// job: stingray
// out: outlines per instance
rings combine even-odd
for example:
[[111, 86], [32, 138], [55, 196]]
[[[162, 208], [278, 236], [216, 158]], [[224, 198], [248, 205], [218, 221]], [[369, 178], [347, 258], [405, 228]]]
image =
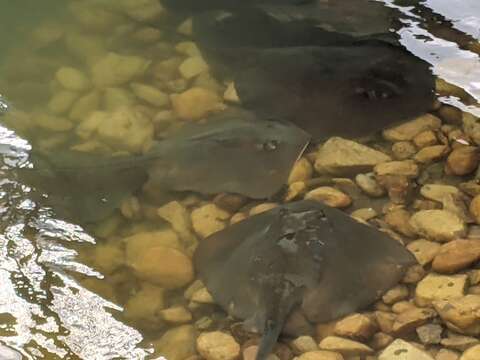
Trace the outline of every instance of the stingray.
[[97, 221], [111, 214], [125, 198], [138, 191], [147, 180], [161, 192], [182, 191], [193, 191], [209, 194], [228, 192], [236, 193], [255, 198], [267, 198], [279, 191], [286, 182], [292, 167], [309, 142], [309, 136], [303, 131], [288, 123], [259, 120], [250, 112], [239, 109], [231, 109], [199, 123], [189, 123], [170, 137], [158, 142], [144, 155], [126, 155], [116, 156], [84, 153], [66, 150], [47, 154], [34, 151], [29, 155], [31, 166], [16, 170], [21, 180], [47, 196], [41, 200], [55, 210], [57, 215], [85, 223]]
[[179, 191], [195, 191], [208, 194], [223, 192], [238, 193], [253, 198], [268, 198], [275, 194], [285, 184], [291, 169], [308, 144], [310, 136], [299, 128], [287, 122], [275, 121], [270, 117], [263, 118], [268, 120], [260, 120], [252, 113], [238, 108], [234, 108], [212, 117], [206, 123], [194, 124], [184, 128], [167, 140], [158, 143], [153, 150], [158, 159], [149, 171], [150, 182], [159, 188], [167, 188]]
[[356, 221], [341, 211], [314, 201], [301, 201], [280, 206], [242, 221], [212, 235], [201, 242], [194, 256], [196, 269], [217, 303], [233, 316], [243, 320], [263, 333], [257, 359], [265, 359], [272, 349], [287, 319], [293, 310], [301, 313], [310, 323], [326, 322], [366, 307], [399, 281], [408, 267], [415, 264], [415, 259], [400, 243], [374, 228]]
[[399, 47], [380, 41], [359, 41], [353, 46], [302, 47], [253, 50], [244, 49], [241, 62], [237, 61], [231, 68], [236, 89], [243, 106], [256, 112], [260, 117], [267, 116], [289, 120], [312, 135], [313, 139], [319, 140], [334, 136], [357, 137], [371, 134], [384, 128], [425, 113], [431, 108], [434, 98], [434, 80], [429, 65]]

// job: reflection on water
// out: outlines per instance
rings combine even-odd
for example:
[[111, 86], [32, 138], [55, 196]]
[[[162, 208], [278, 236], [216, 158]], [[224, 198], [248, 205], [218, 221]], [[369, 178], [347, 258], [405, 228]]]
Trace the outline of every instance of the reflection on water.
[[[89, 195], [78, 191], [100, 177], [100, 170], [75, 174], [75, 182], [66, 183], [67, 175], [47, 167], [42, 175], [45, 187], [62, 194], [58, 198], [43, 193], [24, 180], [14, 168], [31, 166], [29, 152], [42, 156], [48, 155], [64, 167], [67, 149], [97, 156], [145, 156], [155, 141], [167, 138], [188, 118], [200, 118], [238, 100], [232, 87], [213, 78], [194, 43], [188, 41], [188, 22], [182, 24], [178, 31], [169, 32], [169, 19], [155, 1], [136, 2], [99, 0], [85, 1], [32, 1], [4, 3], [0, 11], [0, 40], [3, 50], [0, 65], [0, 116], [9, 127], [0, 127], [0, 150], [2, 157], [0, 198], [0, 359], [142, 359], [162, 354], [178, 360], [194, 355], [195, 331], [218, 327], [225, 322], [224, 314], [211, 305], [212, 301], [202, 284], [195, 282], [190, 258], [199, 239], [225, 227], [228, 222], [247, 216], [237, 211], [245, 205], [247, 198], [237, 196], [212, 198], [194, 193], [167, 194], [152, 183], [145, 184], [138, 169], [124, 185], [125, 174], [106, 177], [107, 187], [99, 190], [92, 185]], [[405, 15], [398, 33], [409, 51], [432, 64], [434, 73], [442, 80], [437, 85], [441, 101], [479, 116], [480, 84], [479, 5], [474, 1], [427, 0], [412, 7], [403, 1], [384, 0]], [[106, 212], [99, 216], [86, 210], [88, 220], [102, 218], [95, 223], [70, 223], [46, 205], [84, 201], [94, 194], [95, 201], [105, 203]], [[230, 138], [206, 134], [231, 150], [236, 146]], [[260, 145], [263, 152], [277, 148], [277, 143], [263, 139]], [[295, 143], [293, 159], [304, 145], [300, 134]], [[115, 206], [108, 207], [111, 196], [116, 200]], [[209, 172], [216, 172], [215, 164], [209, 164]], [[140, 188], [143, 196], [132, 196]], [[252, 201], [247, 210], [260, 203]], [[72, 168], [78, 171], [78, 158]]]

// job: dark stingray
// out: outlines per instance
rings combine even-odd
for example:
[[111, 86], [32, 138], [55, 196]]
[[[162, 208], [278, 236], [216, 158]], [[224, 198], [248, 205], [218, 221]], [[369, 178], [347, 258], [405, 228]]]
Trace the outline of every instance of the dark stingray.
[[332, 320], [367, 306], [400, 280], [408, 266], [415, 264], [415, 259], [401, 244], [374, 228], [360, 223], [338, 210], [313, 201], [300, 201], [285, 205], [247, 219], [212, 235], [201, 242], [194, 256], [195, 264], [200, 276], [218, 304], [232, 315], [254, 324], [263, 335], [257, 359], [264, 359], [270, 352], [292, 310], [297, 309], [311, 322], [324, 322]]
[[222, 192], [240, 193], [252, 198], [264, 198], [272, 196], [284, 185], [292, 167], [307, 145], [310, 137], [297, 127], [285, 122], [259, 120], [253, 113], [239, 109], [231, 109], [210, 118], [207, 123], [187, 126], [167, 140], [158, 143], [152, 151], [158, 155], [158, 161], [149, 169], [150, 180], [155, 186], [181, 191], [190, 190], [210, 194]]
[[162, 192], [177, 191], [193, 191], [204, 193], [232, 192], [255, 198], [267, 198], [277, 192], [285, 184], [293, 165], [308, 144], [309, 136], [303, 131], [288, 123], [258, 120], [252, 113], [238, 109], [231, 109], [215, 116], [202, 123], [189, 123], [171, 137], [155, 144], [147, 154], [140, 156], [112, 156], [84, 153], [66, 150], [48, 154], [43, 154], [33, 151], [29, 159], [33, 167], [16, 170], [22, 181], [48, 195], [42, 202], [53, 207], [59, 216], [85, 223], [101, 219], [112, 213], [124, 199], [141, 188], [147, 179]]
[[315, 140], [336, 136], [357, 137], [371, 134], [388, 126], [424, 113], [431, 108], [434, 98], [434, 80], [428, 64], [406, 52], [402, 48], [379, 41], [363, 41], [353, 46], [305, 47], [256, 50], [244, 50], [241, 63], [236, 64], [238, 71], [234, 71], [234, 79], [237, 92], [244, 106], [254, 111], [260, 116], [271, 116], [289, 120], [312, 135]]

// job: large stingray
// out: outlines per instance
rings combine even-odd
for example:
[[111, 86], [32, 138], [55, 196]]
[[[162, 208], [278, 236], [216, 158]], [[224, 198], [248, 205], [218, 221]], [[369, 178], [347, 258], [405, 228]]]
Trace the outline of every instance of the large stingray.
[[194, 191], [205, 193], [233, 192], [256, 198], [266, 198], [277, 192], [285, 183], [293, 165], [308, 144], [309, 136], [303, 131], [288, 123], [258, 120], [252, 113], [238, 109], [231, 109], [198, 124], [190, 123], [168, 138], [153, 145], [147, 154], [140, 156], [118, 156], [90, 154], [66, 150], [48, 154], [33, 151], [30, 157], [32, 168], [17, 169], [22, 181], [49, 195], [42, 201], [54, 208], [58, 215], [85, 223], [98, 220], [105, 217], [118, 207], [121, 201], [139, 189], [148, 180], [161, 191]]
[[301, 201], [283, 205], [264, 213], [249, 218], [212, 235], [201, 242], [194, 256], [196, 268], [217, 303], [233, 316], [254, 324], [263, 335], [257, 359], [264, 359], [271, 350], [292, 310], [297, 309], [311, 322], [326, 322], [367, 306], [400, 280], [407, 267], [415, 263], [413, 256], [398, 242], [374, 228], [360, 223], [338, 210], [314, 201]]
[[351, 46], [305, 47], [269, 49], [259, 50], [244, 50], [241, 64], [236, 64], [236, 70], [232, 67], [236, 89], [243, 105], [261, 116], [271, 116], [289, 120], [308, 132], [316, 140], [334, 136], [358, 137], [369, 134], [396, 123], [419, 115], [429, 110], [433, 104], [434, 94], [434, 80], [428, 64], [406, 52], [402, 48], [380, 41], [372, 41], [361, 41]]

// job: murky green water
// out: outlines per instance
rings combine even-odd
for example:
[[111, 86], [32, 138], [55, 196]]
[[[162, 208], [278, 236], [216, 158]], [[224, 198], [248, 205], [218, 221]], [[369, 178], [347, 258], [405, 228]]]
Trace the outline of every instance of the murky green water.
[[[196, 330], [220, 327], [224, 320], [223, 312], [209, 304], [211, 300], [196, 283], [185, 292], [194, 279], [190, 260], [197, 238], [224, 227], [233, 214], [219, 209], [206, 215], [205, 223], [193, 228], [178, 218], [211, 201], [212, 197], [189, 193], [167, 198], [155, 188], [144, 187], [142, 196], [125, 196], [118, 211], [107, 206], [100, 212], [89, 202], [92, 195], [98, 202], [97, 190], [89, 179], [97, 173], [85, 172], [72, 179], [47, 171], [19, 173], [12, 169], [28, 166], [28, 152], [33, 150], [37, 155], [65, 153], [69, 149], [103, 155], [144, 154], [154, 139], [166, 137], [179, 120], [172, 115], [167, 95], [181, 92], [194, 85], [208, 92], [198, 111], [205, 113], [220, 106], [226, 86], [205, 73], [187, 80], [178, 73], [178, 66], [197, 51], [181, 33], [169, 36], [161, 24], [167, 21], [148, 6], [111, 5], [108, 1], [48, 1], [20, 0], [0, 4], [0, 92], [8, 101], [8, 114], [2, 116], [7, 127], [0, 128], [2, 163], [0, 189], [0, 359], [138, 359], [155, 358], [155, 350], [178, 360], [194, 355], [193, 344]], [[479, 40], [480, 10], [469, 17], [460, 11], [450, 12], [450, 2], [432, 0], [415, 9], [404, 5], [401, 10], [409, 16], [399, 32], [403, 43], [415, 54], [431, 63], [437, 75], [453, 86], [445, 84], [439, 100], [479, 116], [480, 83]], [[72, 203], [84, 206], [78, 214], [90, 223], [68, 222]], [[112, 188], [124, 182], [126, 174], [102, 174]], [[160, 88], [164, 98], [143, 85]], [[49, 190], [60, 193], [59, 198], [43, 194]], [[39, 162], [34, 165], [42, 170], [50, 165]], [[157, 212], [166, 203], [176, 205]], [[107, 124], [105, 117], [117, 119]], [[169, 330], [171, 339], [162, 337]], [[56, 214], [49, 205], [60, 209]]]

